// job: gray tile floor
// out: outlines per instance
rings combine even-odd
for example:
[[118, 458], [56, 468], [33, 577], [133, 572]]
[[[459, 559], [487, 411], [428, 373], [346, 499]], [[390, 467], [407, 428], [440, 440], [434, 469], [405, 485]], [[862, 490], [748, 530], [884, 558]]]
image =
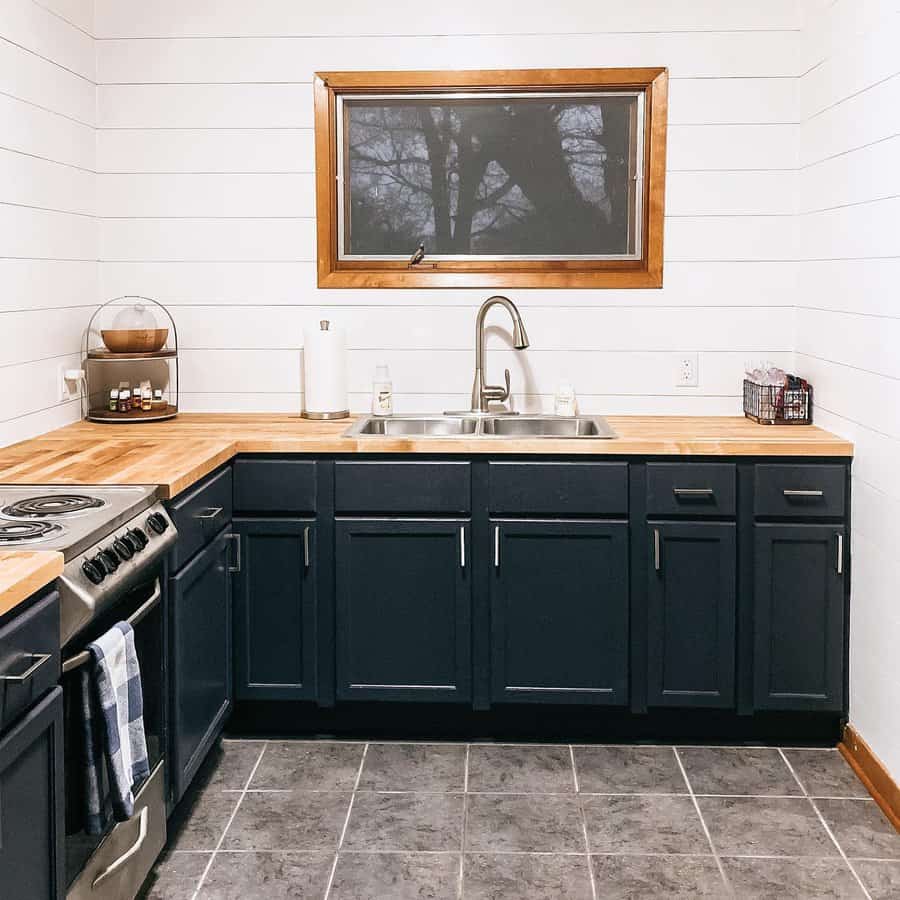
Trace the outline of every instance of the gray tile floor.
[[900, 898], [900, 839], [835, 749], [380, 743], [309, 741], [224, 741], [214, 755], [188, 800], [188, 813], [153, 875], [146, 896], [171, 900], [198, 898], [357, 900], [506, 900], [681, 897]]

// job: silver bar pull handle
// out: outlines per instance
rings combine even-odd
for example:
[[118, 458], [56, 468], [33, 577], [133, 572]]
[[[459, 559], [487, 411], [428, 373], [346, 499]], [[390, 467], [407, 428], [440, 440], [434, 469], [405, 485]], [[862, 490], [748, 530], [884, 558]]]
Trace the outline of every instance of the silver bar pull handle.
[[305, 569], [310, 569], [310, 544], [309, 540], [310, 530], [310, 526], [305, 526], [303, 533], [303, 542], [304, 564]]
[[661, 567], [660, 533], [658, 529], [654, 527], [654, 568], [656, 571], [660, 571]]
[[714, 496], [714, 490], [711, 488], [683, 488], [673, 487], [673, 493], [675, 496], [698, 497], [709, 497]]
[[214, 519], [223, 512], [223, 507], [209, 507], [204, 513], [196, 515], [196, 518], [203, 521], [210, 521]]
[[139, 829], [137, 838], [133, 845], [98, 875], [94, 879], [91, 886], [93, 890], [101, 883], [127, 863], [134, 855], [138, 853], [146, 840], [148, 829], [148, 814], [149, 810], [146, 806], [141, 809], [139, 820]]
[[843, 533], [839, 533], [835, 536], [837, 537], [836, 548], [837, 546], [836, 571], [838, 575], [843, 575]]
[[52, 658], [52, 654], [30, 653], [26, 653], [23, 657], [33, 660], [32, 664], [22, 673], [18, 675], [0, 675], [0, 681], [16, 683], [23, 683], [32, 677], [42, 665]]
[[233, 541], [234, 551], [234, 563], [228, 566], [228, 573], [239, 573], [241, 570], [241, 545], [240, 534], [234, 533], [230, 533], [225, 536], [226, 540]]
[[788, 498], [793, 497], [820, 497], [824, 496], [824, 490], [817, 490], [785, 489], [783, 491], [783, 495]]
[[466, 549], [465, 530], [465, 526], [461, 526], [459, 531], [460, 543], [460, 565], [462, 569], [466, 569]]
[[499, 526], [495, 526], [494, 533], [494, 564], [495, 568], [499, 568], [500, 564], [500, 530]]

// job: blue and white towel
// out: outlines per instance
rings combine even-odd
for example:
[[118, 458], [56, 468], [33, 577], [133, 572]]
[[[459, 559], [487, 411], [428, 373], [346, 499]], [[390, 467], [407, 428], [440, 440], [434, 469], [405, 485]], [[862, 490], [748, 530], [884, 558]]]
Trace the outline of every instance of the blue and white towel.
[[[139, 665], [135, 648], [133, 629], [127, 622], [120, 622], [88, 646], [93, 662], [82, 668], [81, 687], [84, 724], [86, 811], [86, 831], [91, 834], [102, 833], [107, 823], [109, 813], [107, 800], [111, 802], [112, 814], [116, 821], [125, 821], [133, 815], [134, 808], [133, 785], [149, 775], [149, 764], [143, 720], [143, 700]], [[103, 778], [103, 766], [105, 757], [107, 779]], [[103, 787], [108, 780], [108, 798]]]

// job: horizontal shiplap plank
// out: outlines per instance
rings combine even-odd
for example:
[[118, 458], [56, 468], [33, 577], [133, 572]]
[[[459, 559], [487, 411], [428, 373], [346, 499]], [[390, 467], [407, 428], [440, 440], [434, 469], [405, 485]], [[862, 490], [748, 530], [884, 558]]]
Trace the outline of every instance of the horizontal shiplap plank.
[[95, 208], [95, 176], [83, 170], [0, 149], [0, 201], [44, 208], [92, 215]]
[[589, 0], [580, 0], [552, 6], [532, 0], [495, 0], [488, 5], [480, 0], [459, 0], [451, 7], [424, 4], [416, 7], [413, 15], [407, 5], [375, 5], [365, 0], [345, 0], [338, 11], [331, 7], [285, 0], [257, 0], [250, 16], [244, 0], [220, 0], [217, 4], [164, 0], [148, 3], [137, 0], [96, 0], [95, 11], [98, 37], [197, 36], [266, 36], [275, 34], [318, 35], [466, 34], [629, 31], [767, 29], [799, 27], [799, 11], [794, 4], [776, 0], [759, 0], [755, 3], [722, 3], [717, 0], [682, 0], [678, 3], [661, 3], [657, 0], [634, 0], [627, 4], [598, 4]]
[[[60, 372], [66, 369], [81, 368], [80, 355], [76, 353], [52, 359], [41, 359], [16, 365], [0, 366], [0, 395], [4, 398], [0, 413], [0, 420], [7, 420], [21, 417], [40, 409], [48, 409], [60, 404], [60, 395], [61, 383]], [[81, 395], [80, 388], [77, 395]]]
[[3, 0], [2, 38], [75, 73], [92, 82], [95, 78], [96, 62], [94, 42], [89, 35], [51, 12], [32, 0]]
[[688, 172], [669, 172], [666, 177], [666, 214], [670, 216], [745, 215], [781, 215], [794, 212], [795, 206], [794, 192], [796, 177], [794, 172], [713, 172], [696, 173]]
[[46, 409], [36, 410], [26, 415], [5, 421], [0, 421], [0, 446], [4, 446], [38, 436], [82, 419], [81, 400], [74, 399], [65, 403], [52, 406]]
[[796, 301], [798, 305], [878, 316], [900, 317], [896, 294], [896, 285], [900, 283], [900, 258], [886, 259], [870, 259], [819, 261], [797, 265], [798, 276]]
[[95, 133], [93, 128], [16, 98], [0, 94], [0, 146], [15, 151], [55, 161], [87, 170], [93, 170], [95, 159]]
[[101, 130], [97, 132], [97, 168], [100, 172], [121, 173], [315, 173], [313, 129], [227, 129], [210, 131], [188, 128], [157, 131], [141, 129]]
[[[335, 327], [344, 328], [348, 348], [471, 350], [476, 306], [253, 306], [179, 306], [172, 309], [182, 347], [193, 349], [291, 349], [303, 344], [304, 330], [318, 329], [319, 320], [330, 319]], [[784, 328], [772, 330], [772, 318], [779, 313], [771, 307], [707, 308], [601, 308], [567, 307], [560, 305], [529, 308], [524, 315], [533, 350], [591, 351], [690, 350], [713, 351], [727, 349], [751, 353], [761, 347], [789, 351], [793, 348], [789, 317]], [[508, 315], [496, 310], [488, 316], [488, 347], [510, 346]]]
[[39, 0], [42, 6], [89, 34], [93, 34], [94, 18], [94, 0]]
[[311, 82], [316, 71], [383, 69], [389, 59], [391, 69], [474, 69], [666, 66], [672, 77], [750, 77], [793, 76], [801, 74], [795, 48], [796, 34], [789, 31], [711, 33], [567, 34], [548, 39], [544, 34], [512, 35], [501, 40], [487, 34], [384, 36], [375, 41], [369, 36], [226, 38], [173, 39], [152, 41], [118, 40], [98, 42], [98, 81], [105, 83], [164, 83]]
[[29, 258], [73, 260], [96, 259], [97, 247], [98, 223], [92, 218], [65, 213], [53, 212], [0, 204], [0, 256], [7, 258]]
[[7, 366], [79, 353], [84, 332], [94, 309], [71, 309], [12, 312], [0, 312], [0, 332], [5, 337], [0, 347], [0, 366]]
[[[700, 353], [699, 364], [699, 388], [676, 388], [677, 355], [666, 352], [623, 352], [515, 351], [496, 348], [491, 351], [489, 362], [491, 372], [510, 368], [513, 390], [524, 394], [553, 394], [562, 380], [571, 380], [579, 394], [603, 393], [633, 396], [652, 395], [677, 397], [694, 395], [737, 396], [743, 375], [744, 354], [737, 352]], [[181, 356], [181, 389], [190, 392], [295, 392], [301, 390], [302, 352], [299, 348], [276, 350], [185, 350]], [[376, 364], [389, 363], [395, 391], [428, 394], [463, 394], [471, 390], [472, 350], [362, 350], [347, 351], [348, 387], [351, 392], [369, 393]], [[774, 351], [765, 354], [771, 362], [790, 368], [792, 354]]]
[[95, 260], [83, 262], [36, 260], [29, 259], [0, 259], [0, 310], [23, 310], [95, 304], [99, 295], [99, 272]]
[[879, 257], [900, 257], [900, 232], [895, 225], [900, 219], [900, 198], [895, 197], [886, 200], [869, 202], [805, 215], [798, 218], [795, 226], [799, 239], [799, 258], [820, 259]]
[[664, 253], [666, 260], [791, 260], [796, 258], [796, 253], [793, 217], [788, 215], [775, 216], [711, 216], [692, 218], [671, 218], [666, 220]]
[[[298, 128], [313, 126], [312, 85], [307, 83], [269, 84], [154, 84], [102, 85], [97, 88], [98, 124], [104, 128]], [[673, 124], [727, 124], [790, 123], [796, 120], [794, 97], [790, 79], [733, 78], [729, 79], [683, 79], [670, 82], [669, 121]]]
[[667, 167], [669, 171], [716, 170], [765, 170], [792, 169], [797, 166], [797, 133], [800, 126], [795, 124], [755, 125], [730, 125], [680, 126], [670, 124], [667, 130]]
[[[103, 296], [116, 296], [134, 291], [136, 285], [163, 303], [172, 305], [261, 304], [332, 305], [339, 310], [346, 305], [369, 305], [379, 307], [422, 304], [478, 306], [486, 296], [484, 290], [445, 290], [424, 292], [405, 290], [317, 290], [314, 262], [105, 262], [100, 268]], [[664, 290], [560, 290], [538, 289], [508, 292], [520, 306], [658, 306], [665, 305], [728, 306], [754, 305], [764, 298], [767, 305], [791, 306], [796, 302], [798, 277], [807, 270], [791, 262], [668, 262], [664, 272]]]
[[0, 92], [4, 93], [88, 124], [94, 124], [96, 87], [90, 82], [31, 53], [5, 41], [0, 40]]

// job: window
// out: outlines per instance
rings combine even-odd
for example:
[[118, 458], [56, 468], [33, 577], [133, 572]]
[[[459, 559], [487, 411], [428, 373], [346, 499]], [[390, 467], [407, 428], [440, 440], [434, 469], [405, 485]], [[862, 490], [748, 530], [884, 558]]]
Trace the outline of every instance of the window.
[[666, 73], [663, 69], [473, 71], [469, 72], [325, 73], [316, 78], [316, 141], [319, 286], [324, 287], [661, 287], [666, 95]]

